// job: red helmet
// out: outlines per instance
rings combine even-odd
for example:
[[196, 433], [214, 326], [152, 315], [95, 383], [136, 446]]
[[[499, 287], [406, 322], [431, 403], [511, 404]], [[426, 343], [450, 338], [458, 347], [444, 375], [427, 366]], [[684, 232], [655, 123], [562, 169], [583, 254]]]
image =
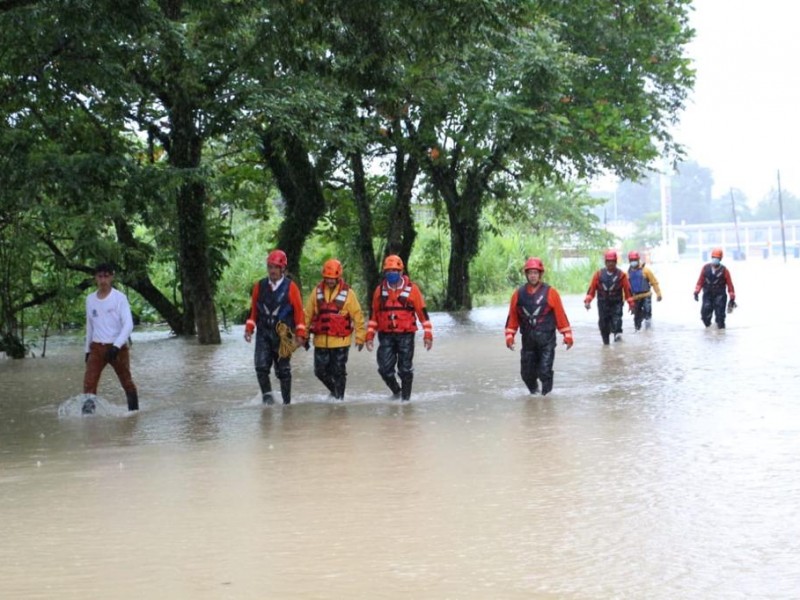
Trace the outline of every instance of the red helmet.
[[341, 277], [343, 270], [342, 265], [340, 261], [334, 258], [333, 258], [326, 261], [323, 266], [322, 270], [322, 274], [323, 278], [337, 279]]
[[610, 261], [617, 262], [618, 258], [617, 253], [615, 250], [607, 250], [604, 255], [604, 260], [606, 261]]
[[404, 265], [402, 259], [396, 255], [389, 255], [384, 259], [383, 266], [383, 270], [404, 270]]
[[269, 253], [266, 261], [268, 265], [274, 265], [282, 268], [286, 268], [288, 264], [287, 256], [285, 252], [279, 249], [276, 249]]
[[527, 272], [529, 270], [534, 269], [544, 273], [545, 269], [543, 264], [541, 260], [537, 257], [528, 258], [524, 266], [523, 271]]
[[628, 253], [628, 260], [631, 261], [636, 260], [636, 261], [640, 260], [640, 256], [638, 252], [638, 251], [633, 250]]
[[711, 257], [713, 258], [717, 258], [721, 260], [723, 257], [723, 250], [720, 248], [714, 248], [711, 252]]

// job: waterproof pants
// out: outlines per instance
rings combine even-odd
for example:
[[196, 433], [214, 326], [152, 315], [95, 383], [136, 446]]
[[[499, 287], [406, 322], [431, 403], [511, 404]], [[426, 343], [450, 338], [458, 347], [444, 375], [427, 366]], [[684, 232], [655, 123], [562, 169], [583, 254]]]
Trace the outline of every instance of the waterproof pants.
[[326, 387], [336, 400], [343, 400], [345, 391], [347, 374], [346, 367], [350, 350], [349, 346], [338, 348], [315, 348], [314, 353], [314, 371], [315, 375]]
[[276, 378], [280, 381], [283, 404], [291, 404], [291, 370], [290, 357], [280, 358], [278, 352], [280, 341], [276, 333], [262, 333], [260, 329], [257, 331], [254, 357], [255, 369], [262, 396], [263, 403], [273, 404], [272, 390], [270, 379], [270, 371], [274, 364]]
[[599, 319], [598, 323], [602, 339], [604, 344], [609, 344], [610, 336], [612, 334], [622, 333], [622, 326], [623, 304], [621, 299], [617, 301], [599, 298], [597, 302]]
[[119, 351], [114, 361], [110, 363], [106, 362], [106, 351], [113, 344], [105, 344], [94, 342], [90, 344], [89, 355], [86, 361], [83, 388], [84, 394], [97, 394], [97, 389], [100, 377], [104, 368], [108, 364], [113, 368], [122, 387], [126, 393], [136, 393], [137, 389], [132, 379], [130, 371], [130, 355], [128, 345], [123, 346]]
[[[403, 400], [409, 400], [413, 378], [413, 363], [415, 336], [414, 332], [408, 333], [390, 333], [378, 332], [379, 346], [377, 352], [378, 371], [385, 382], [395, 396], [400, 394]], [[395, 376], [396, 371], [401, 383], [399, 385]]]
[[521, 355], [521, 377], [532, 395], [539, 392], [538, 382], [541, 382], [542, 395], [547, 395], [553, 388], [553, 368], [556, 344], [556, 333], [553, 331], [545, 333], [538, 333], [527, 336], [523, 335]]
[[706, 327], [710, 326], [713, 313], [716, 323], [719, 329], [725, 328], [726, 311], [727, 303], [727, 294], [724, 292], [714, 294], [713, 292], [704, 292], [702, 297], [701, 312], [701, 319]]
[[652, 300], [650, 296], [635, 300], [634, 311], [634, 322], [635, 330], [640, 331], [643, 320], [650, 320], [652, 316]]

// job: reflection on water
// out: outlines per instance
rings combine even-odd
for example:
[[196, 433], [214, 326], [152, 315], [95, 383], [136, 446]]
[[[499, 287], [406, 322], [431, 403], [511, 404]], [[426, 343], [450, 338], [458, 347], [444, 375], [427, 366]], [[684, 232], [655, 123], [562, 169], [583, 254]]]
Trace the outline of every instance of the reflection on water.
[[[797, 373], [794, 344], [800, 316], [779, 300], [797, 298], [798, 264], [731, 264], [740, 302], [725, 331], [703, 328], [691, 292], [699, 265], [658, 265], [665, 301], [654, 305], [654, 329], [635, 334], [627, 314], [623, 342], [603, 348], [594, 312], [584, 311], [580, 296], [566, 296], [565, 304], [576, 331], [576, 346], [558, 350], [554, 393], [544, 398], [528, 396], [519, 376], [519, 354], [504, 347], [505, 306], [434, 317], [434, 350], [417, 350], [415, 392], [409, 405], [391, 401], [377, 373], [374, 353], [351, 352], [346, 403], [333, 403], [313, 374], [313, 352], [298, 351], [293, 360], [296, 404], [265, 409], [259, 404], [250, 346], [242, 341], [240, 327], [224, 335], [222, 346], [207, 348], [157, 332], [136, 332], [132, 361], [143, 410], [131, 415], [111, 370], [102, 375], [99, 413], [83, 418], [78, 411], [83, 364], [79, 340], [56, 340], [45, 359], [0, 362], [0, 595], [5, 598], [340, 598], [344, 597], [575, 598], [793, 598], [800, 587], [800, 461], [800, 413], [796, 406]], [[774, 289], [774, 310], [760, 294], [766, 279]]]

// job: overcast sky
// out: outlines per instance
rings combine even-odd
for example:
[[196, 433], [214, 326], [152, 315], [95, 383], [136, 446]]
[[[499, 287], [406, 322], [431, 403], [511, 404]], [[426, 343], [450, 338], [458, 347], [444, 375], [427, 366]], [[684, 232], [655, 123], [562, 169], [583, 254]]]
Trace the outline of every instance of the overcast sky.
[[697, 36], [688, 51], [696, 69], [696, 83], [676, 133], [676, 139], [686, 145], [688, 157], [711, 169], [715, 181], [714, 196], [725, 194], [731, 188], [742, 189], [753, 206], [777, 186], [777, 171], [780, 170], [782, 189], [800, 197], [800, 77], [797, 62], [800, 55], [800, 2], [793, 0], [695, 0], [691, 21]]

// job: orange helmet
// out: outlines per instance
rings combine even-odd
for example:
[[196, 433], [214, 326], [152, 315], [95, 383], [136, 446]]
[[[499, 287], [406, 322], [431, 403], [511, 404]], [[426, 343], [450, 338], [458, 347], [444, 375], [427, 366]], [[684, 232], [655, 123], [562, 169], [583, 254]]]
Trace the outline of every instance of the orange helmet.
[[274, 265], [282, 268], [286, 268], [288, 264], [287, 256], [283, 250], [277, 249], [269, 253], [266, 261], [268, 265]]
[[718, 258], [721, 260], [723, 257], [723, 250], [720, 248], [714, 248], [711, 252], [711, 257], [714, 258]]
[[333, 258], [326, 261], [323, 266], [322, 270], [322, 274], [323, 278], [337, 279], [341, 277], [343, 271], [341, 262], [334, 258]]
[[618, 258], [617, 253], [615, 250], [607, 250], [604, 255], [604, 260], [606, 261], [610, 261], [617, 262]]
[[384, 259], [383, 266], [383, 270], [404, 270], [404, 265], [402, 260], [399, 256], [395, 255], [389, 255]]
[[544, 273], [545, 269], [543, 264], [541, 260], [537, 257], [528, 258], [524, 266], [523, 271], [527, 272], [529, 270], [534, 269]]
[[640, 260], [640, 256], [638, 252], [638, 251], [633, 250], [628, 253], [628, 260], [631, 261], [636, 260], [636, 261]]

